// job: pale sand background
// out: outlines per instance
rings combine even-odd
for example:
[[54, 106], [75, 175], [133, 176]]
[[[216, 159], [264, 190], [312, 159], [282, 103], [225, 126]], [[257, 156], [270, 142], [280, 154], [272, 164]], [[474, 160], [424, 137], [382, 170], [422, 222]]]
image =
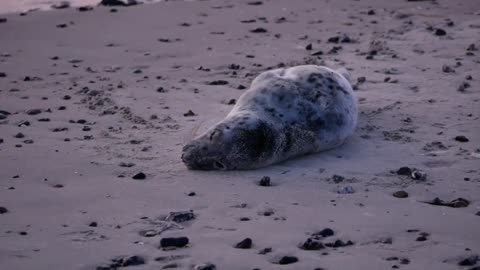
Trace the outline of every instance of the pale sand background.
[[[466, 256], [480, 253], [480, 174], [479, 145], [480, 137], [479, 50], [466, 55], [466, 48], [473, 43], [479, 48], [480, 21], [478, 1], [339, 1], [287, 0], [263, 1], [263, 5], [248, 5], [246, 1], [213, 1], [169, 2], [125, 8], [111, 14], [109, 8], [96, 8], [89, 12], [80, 12], [75, 9], [30, 13], [26, 16], [4, 15], [7, 23], [0, 23], [0, 71], [7, 76], [0, 79], [0, 109], [12, 113], [0, 122], [0, 205], [10, 211], [0, 215], [0, 269], [92, 269], [118, 255], [142, 255], [149, 261], [136, 269], [159, 269], [167, 264], [153, 260], [158, 256], [187, 255], [175, 261], [181, 270], [209, 260], [220, 269], [390, 269], [394, 264], [403, 269], [470, 269], [455, 265]], [[294, 160], [254, 171], [214, 172], [187, 171], [180, 160], [182, 144], [198, 129], [199, 133], [224, 117], [232, 107], [225, 102], [241, 95], [238, 85], [248, 85], [255, 75], [282, 63], [288, 66], [307, 63], [323, 64], [334, 68], [345, 66], [350, 69], [355, 83], [359, 77], [366, 77], [366, 82], [357, 86], [361, 112], [358, 130], [347, 144], [335, 150]], [[190, 209], [197, 215], [195, 220], [151, 238], [139, 236], [140, 230], [160, 228], [153, 220], [169, 212]], [[346, 248], [305, 251], [296, 247], [312, 233], [327, 227], [333, 228], [337, 235], [322, 241], [351, 240], [356, 244]], [[188, 248], [172, 251], [158, 250], [158, 242], [164, 236], [188, 236], [191, 243]], [[420, 203], [437, 197], [446, 200], [462, 197], [472, 201], [467, 208], [449, 208]], [[416, 181], [391, 173], [402, 166], [416, 167], [428, 173], [427, 181]], [[281, 255], [297, 256], [300, 262], [283, 266], [271, 264]], [[326, 41], [342, 32], [354, 39], [355, 43], [333, 44]], [[253, 239], [253, 249], [241, 250], [232, 247], [246, 236]], [[274, 187], [258, 187], [256, 183], [264, 175], [271, 176]], [[405, 189], [410, 196], [404, 199], [394, 198], [392, 192]], [[435, 36], [427, 27], [446, 29], [447, 36]], [[354, 194], [338, 194], [336, 190], [348, 186], [355, 188]], [[145, 181], [132, 180], [131, 176], [141, 171], [148, 175]], [[209, 86], [208, 82], [221, 79], [229, 81], [229, 85]], [[406, 265], [386, 259], [393, 256], [410, 260]], [[337, 184], [330, 180], [335, 173], [347, 179]], [[428, 241], [415, 241], [421, 231], [428, 233]], [[263, 26], [269, 33], [257, 34], [248, 31]], [[465, 81], [472, 86], [462, 93], [456, 90]], [[273, 247], [272, 254], [257, 255], [264, 247]], [[27, 115], [27, 109], [42, 109], [41, 115]], [[135, 162], [134, 168], [119, 167], [120, 162]], [[467, 136], [469, 142], [459, 142], [453, 139], [459, 135]], [[372, 60], [366, 60], [366, 52], [378, 50]], [[326, 54], [335, 46], [343, 46], [336, 54]], [[443, 147], [424, 147], [435, 141], [441, 142]], [[310, 54], [319, 50], [325, 53], [320, 59]], [[449, 65], [455, 72], [442, 72], [443, 65]], [[194, 117], [182, 116], [190, 109], [196, 113]], [[234, 76], [231, 64], [241, 65]], [[306, 44], [312, 44], [313, 51], [305, 51]], [[85, 118], [86, 124], [70, 123]], [[263, 215], [266, 210], [273, 210], [272, 216]], [[26, 138], [14, 138], [20, 131]], [[455, 23], [447, 26], [447, 18]], [[88, 226], [95, 220], [97, 227]]]

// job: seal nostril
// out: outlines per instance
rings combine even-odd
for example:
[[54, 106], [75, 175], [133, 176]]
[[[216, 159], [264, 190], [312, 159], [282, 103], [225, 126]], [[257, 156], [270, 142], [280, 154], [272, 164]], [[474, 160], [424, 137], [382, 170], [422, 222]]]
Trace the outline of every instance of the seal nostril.
[[214, 168], [223, 170], [224, 168], [225, 170], [225, 166], [221, 163], [217, 161], [214, 161], [213, 164]]

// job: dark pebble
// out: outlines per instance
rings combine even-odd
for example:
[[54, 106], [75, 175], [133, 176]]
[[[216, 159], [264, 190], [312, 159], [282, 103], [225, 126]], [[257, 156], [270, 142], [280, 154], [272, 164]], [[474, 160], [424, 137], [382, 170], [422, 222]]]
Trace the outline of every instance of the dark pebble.
[[189, 243], [189, 239], [186, 237], [179, 237], [175, 238], [171, 237], [173, 238], [162, 238], [160, 242], [160, 247], [162, 248], [175, 247], [180, 248], [184, 247]]
[[166, 218], [167, 221], [172, 221], [178, 223], [180, 223], [188, 221], [195, 219], [195, 215], [191, 209], [190, 211], [186, 211], [170, 212], [168, 216]]
[[250, 249], [252, 246], [252, 239], [248, 238], [245, 238], [245, 239], [235, 245], [235, 248], [242, 249]]
[[412, 172], [412, 170], [408, 167], [402, 167], [398, 169], [396, 173], [399, 175], [408, 175], [410, 176]]
[[121, 267], [125, 267], [142, 265], [146, 263], [146, 259], [140, 256], [134, 255], [136, 256], [120, 257], [112, 259], [110, 264], [104, 266], [100, 266], [96, 267], [96, 270], [112, 270], [117, 269]]
[[92, 227], [97, 227], [98, 225], [98, 223], [96, 222], [92, 222], [87, 226]]
[[193, 196], [196, 196], [196, 193], [194, 192], [190, 192], [186, 195], [191, 197]]
[[397, 191], [393, 193], [393, 196], [397, 198], [406, 198], [410, 195], [405, 191]]
[[29, 109], [31, 110], [28, 110], [25, 112], [29, 115], [37, 115], [43, 112], [42, 111], [41, 109]]
[[109, 6], [129, 6], [136, 5], [139, 3], [135, 0], [130, 0], [126, 2], [123, 2], [119, 0], [102, 0], [100, 3], [100, 5]]
[[459, 142], [468, 142], [469, 140], [468, 138], [462, 135], [458, 136], [457, 135], [454, 139]]
[[19, 138], [20, 139], [25, 137], [26, 136], [22, 133], [20, 132], [14, 135], [15, 138]]
[[146, 179], [146, 175], [142, 172], [140, 172], [136, 174], [132, 177], [132, 179], [137, 180], [142, 180]]
[[477, 255], [472, 255], [468, 257], [461, 260], [458, 264], [460, 266], [472, 266], [476, 264], [479, 259], [479, 256]]
[[215, 270], [217, 269], [215, 265], [211, 263], [206, 263], [204, 264], [200, 264], [195, 266], [194, 269], [197, 270]]
[[427, 241], [429, 239], [425, 236], [420, 236], [416, 238], [416, 241], [423, 242], [423, 241]]
[[308, 44], [305, 48], [305, 50], [308, 50], [309, 51], [313, 49], [313, 48], [312, 44]]
[[321, 242], [314, 240], [310, 238], [308, 238], [301, 246], [300, 248], [304, 250], [319, 250], [324, 248], [324, 246]]
[[349, 240], [346, 242], [343, 241], [339, 239], [332, 243], [329, 243], [325, 244], [325, 246], [333, 248], [347, 247], [348, 246], [354, 245], [354, 243], [353, 242]]
[[229, 82], [224, 80], [215, 80], [210, 82], [206, 83], [209, 85], [225, 85], [229, 84]]
[[0, 214], [5, 214], [5, 213], [9, 212], [7, 208], [3, 207], [0, 206]]
[[318, 236], [325, 237], [323, 238], [329, 237], [334, 235], [334, 231], [333, 230], [329, 228], [326, 228], [324, 229], [319, 232], [313, 234], [313, 236]]
[[78, 10], [78, 11], [83, 12], [89, 11], [93, 10], [93, 7], [89, 6], [81, 6], [83, 7], [79, 7]]
[[278, 264], [282, 265], [291, 264], [298, 262], [298, 258], [293, 256], [284, 256], [279, 260]]
[[62, 188], [65, 186], [61, 184], [56, 184], [52, 186], [55, 188]]
[[6, 23], [7, 22], [7, 18], [0, 18], [0, 23]]
[[259, 251], [258, 254], [263, 255], [267, 254], [271, 252], [272, 252], [272, 248], [268, 247], [269, 248], [265, 248]]
[[261, 186], [266, 187], [271, 186], [271, 180], [269, 176], [265, 176], [261, 178], [259, 182], [259, 186]]
[[268, 30], [264, 28], [260, 27], [250, 30], [251, 33], [264, 33], [268, 32]]
[[240, 85], [236, 88], [239, 90], [243, 90], [246, 89], [246, 86], [242, 85]]
[[191, 110], [187, 111], [189, 112], [183, 114], [184, 117], [189, 117], [197, 115]]
[[435, 28], [434, 34], [437, 36], [445, 36], [447, 34], [445, 30], [438, 28], [436, 30]]

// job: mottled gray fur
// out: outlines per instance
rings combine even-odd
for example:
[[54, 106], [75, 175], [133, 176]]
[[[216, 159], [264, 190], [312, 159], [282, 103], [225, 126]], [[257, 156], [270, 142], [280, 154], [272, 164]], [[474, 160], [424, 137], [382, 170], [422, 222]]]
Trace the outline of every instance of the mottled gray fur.
[[216, 169], [224, 170], [251, 169], [262, 167], [298, 156], [330, 149], [339, 146], [353, 133], [357, 123], [358, 112], [356, 99], [349, 81], [345, 78], [346, 70], [341, 71], [344, 75], [326, 67], [311, 65], [306, 65], [272, 70], [261, 73], [252, 83], [250, 89], [243, 94], [226, 118], [207, 131], [183, 147], [182, 160], [189, 169], [211, 170]]

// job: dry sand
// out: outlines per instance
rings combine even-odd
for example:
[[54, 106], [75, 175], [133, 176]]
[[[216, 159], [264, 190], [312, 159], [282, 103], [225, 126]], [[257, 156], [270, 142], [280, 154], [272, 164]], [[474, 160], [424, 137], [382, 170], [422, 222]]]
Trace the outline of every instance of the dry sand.
[[[116, 9], [98, 7], [82, 13], [75, 9], [1, 15], [0, 37], [0, 269], [115, 269], [111, 260], [119, 256], [142, 256], [122, 262], [142, 264], [131, 269], [161, 269], [169, 266], [184, 270], [209, 261], [219, 269], [436, 269], [470, 269], [480, 264], [474, 256], [480, 254], [480, 50], [480, 6], [477, 0], [451, 1], [357, 1], [271, 0], [255, 6], [245, 1], [211, 1], [192, 2], [174, 1]], [[209, 172], [188, 171], [180, 160], [182, 144], [224, 117], [232, 107], [228, 102], [239, 97], [257, 73], [281, 65], [289, 66], [314, 62], [334, 68], [346, 66], [352, 74], [361, 111], [358, 130], [348, 143], [337, 149], [253, 171]], [[185, 248], [159, 249], [162, 237], [188, 237], [190, 243]], [[437, 197], [447, 202], [461, 197], [469, 201], [449, 207], [422, 203]], [[166, 217], [171, 211], [193, 211], [195, 219], [186, 221]], [[420, 171], [417, 178], [396, 173], [403, 165]], [[247, 237], [253, 242], [250, 249], [239, 249], [234, 246]], [[273, 186], [263, 188], [256, 183], [264, 176], [270, 176]], [[298, 263], [278, 265], [283, 256], [297, 257]], [[300, 249], [309, 236], [317, 239], [309, 247], [316, 250]], [[326, 247], [337, 240], [354, 243], [344, 247]], [[317, 232], [330, 227], [335, 235], [323, 238]], [[392, 196], [396, 191], [408, 192], [407, 199]], [[131, 179], [138, 172], [146, 173], [146, 180]], [[227, 85], [208, 85], [215, 80], [227, 80]], [[267, 33], [252, 33], [256, 28], [264, 28]], [[272, 248], [268, 254], [259, 254], [264, 248]], [[183, 116], [191, 109], [195, 116]]]

